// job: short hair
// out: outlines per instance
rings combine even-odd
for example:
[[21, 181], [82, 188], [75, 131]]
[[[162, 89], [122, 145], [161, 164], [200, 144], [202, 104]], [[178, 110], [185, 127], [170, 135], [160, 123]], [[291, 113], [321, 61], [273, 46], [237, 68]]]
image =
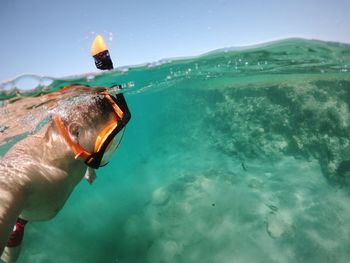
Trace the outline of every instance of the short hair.
[[109, 113], [114, 112], [112, 107], [110, 103], [101, 92], [106, 91], [106, 88], [100, 87], [95, 87], [93, 88], [85, 86], [74, 86], [74, 90], [73, 88], [67, 92], [64, 93], [64, 99], [59, 104], [55, 111], [63, 120], [67, 125], [72, 122], [77, 122], [81, 123], [84, 122], [92, 125], [102, 121], [107, 121], [110, 117]]

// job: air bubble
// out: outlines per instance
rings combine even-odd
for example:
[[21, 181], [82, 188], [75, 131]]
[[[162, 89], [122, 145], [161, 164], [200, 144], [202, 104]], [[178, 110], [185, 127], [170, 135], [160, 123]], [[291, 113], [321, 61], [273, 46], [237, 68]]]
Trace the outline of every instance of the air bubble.
[[40, 78], [36, 76], [32, 75], [25, 75], [20, 77], [15, 80], [15, 84], [16, 88], [22, 91], [27, 90], [31, 90], [37, 88], [40, 84]]
[[93, 75], [88, 75], [87, 77], [86, 75], [86, 80], [89, 82], [95, 79], [95, 76]]

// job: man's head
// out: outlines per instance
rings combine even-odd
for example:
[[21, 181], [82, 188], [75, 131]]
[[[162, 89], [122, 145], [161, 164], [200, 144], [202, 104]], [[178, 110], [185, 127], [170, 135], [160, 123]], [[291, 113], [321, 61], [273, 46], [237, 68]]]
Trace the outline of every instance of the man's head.
[[[67, 103], [64, 109], [59, 116], [54, 117], [54, 122], [58, 131], [75, 154], [76, 158], [80, 157], [88, 165], [96, 169], [107, 162], [106, 157], [110, 157], [111, 153], [115, 150], [119, 143], [122, 130], [130, 118], [127, 106], [123, 106], [118, 97], [114, 97], [108, 93], [106, 89], [97, 88], [95, 89], [87, 88], [89, 92], [72, 99], [73, 103]], [[74, 92], [77, 93], [77, 87], [74, 87]], [[81, 89], [82, 86], [77, 86]]]
[[111, 123], [116, 121], [116, 117], [113, 109], [110, 104], [103, 96], [94, 95], [90, 96], [90, 95], [86, 98], [84, 98], [84, 102], [82, 101], [78, 104], [72, 106], [67, 109], [68, 114], [63, 117], [62, 119], [71, 137], [75, 143], [78, 143], [82, 146], [87, 150], [91, 152], [94, 150], [94, 144], [95, 139], [100, 131]]

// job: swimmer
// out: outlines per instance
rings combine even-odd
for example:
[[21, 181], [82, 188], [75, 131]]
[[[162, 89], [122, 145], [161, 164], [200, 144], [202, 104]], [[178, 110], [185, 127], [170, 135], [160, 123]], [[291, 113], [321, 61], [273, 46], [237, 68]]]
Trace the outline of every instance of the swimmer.
[[15, 144], [0, 160], [0, 249], [1, 261], [7, 263], [16, 261], [19, 255], [26, 222], [48, 220], [54, 217], [62, 208], [77, 184], [85, 177], [91, 184], [96, 177], [95, 170], [107, 164], [119, 144], [127, 123], [131, 116], [122, 93], [113, 96], [104, 88], [93, 88], [77, 85], [63, 89], [62, 94], [67, 97], [75, 94], [84, 92], [89, 95], [81, 102], [66, 106], [58, 110], [59, 114], [53, 115], [51, 119], [37, 134], [29, 136]]

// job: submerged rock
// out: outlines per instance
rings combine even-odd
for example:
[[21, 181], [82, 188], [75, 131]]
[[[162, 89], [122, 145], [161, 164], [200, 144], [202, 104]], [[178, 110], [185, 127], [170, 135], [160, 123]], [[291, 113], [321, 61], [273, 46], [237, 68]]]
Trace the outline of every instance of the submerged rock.
[[284, 218], [278, 213], [277, 214], [271, 213], [268, 217], [266, 223], [266, 230], [268, 234], [271, 238], [276, 239], [281, 237], [291, 232], [292, 228], [292, 224], [290, 223], [288, 219]]
[[[246, 87], [242, 89], [226, 89], [222, 91], [217, 90], [208, 92], [208, 97], [215, 98], [208, 106], [205, 123], [214, 123], [208, 127], [212, 145], [229, 155], [234, 156], [242, 160], [263, 158], [267, 161], [272, 162], [279, 160], [283, 155], [290, 155], [295, 157], [308, 159], [315, 158], [319, 161], [324, 175], [328, 178], [335, 178], [346, 170], [350, 171], [345, 162], [350, 157], [350, 81], [311, 81], [282, 83], [277, 86]], [[209, 93], [218, 93], [215, 96]]]
[[152, 197], [152, 204], [157, 205], [164, 205], [169, 200], [170, 196], [170, 195], [166, 188], [160, 187], [153, 192]]

